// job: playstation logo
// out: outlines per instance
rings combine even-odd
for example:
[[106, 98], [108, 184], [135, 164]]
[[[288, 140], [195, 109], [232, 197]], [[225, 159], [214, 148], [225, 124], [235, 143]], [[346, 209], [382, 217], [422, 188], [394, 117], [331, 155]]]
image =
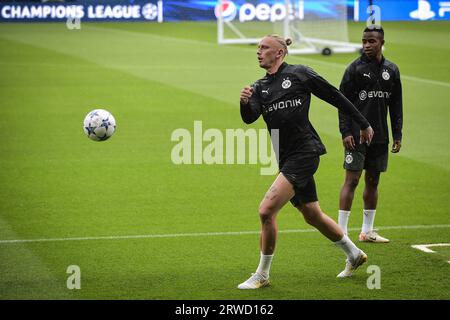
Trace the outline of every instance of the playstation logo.
[[418, 0], [418, 9], [414, 11], [410, 12], [410, 17], [414, 19], [424, 20], [428, 20], [434, 17], [435, 16], [435, 12], [431, 10], [431, 5], [428, 1], [424, 0]]

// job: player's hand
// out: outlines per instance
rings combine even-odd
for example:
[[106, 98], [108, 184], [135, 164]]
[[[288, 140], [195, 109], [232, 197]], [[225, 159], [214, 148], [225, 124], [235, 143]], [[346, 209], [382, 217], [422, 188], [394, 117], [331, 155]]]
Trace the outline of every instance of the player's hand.
[[243, 104], [248, 104], [249, 100], [251, 97], [253, 93], [253, 88], [249, 86], [247, 86], [241, 90], [240, 97], [240, 102]]
[[374, 134], [374, 132], [371, 126], [370, 126], [363, 130], [360, 130], [360, 144], [365, 143], [368, 145], [370, 145], [371, 142]]
[[353, 136], [352, 135], [345, 137], [343, 140], [343, 144], [345, 148], [345, 149], [350, 150], [354, 150], [355, 148], [355, 141]]
[[401, 140], [394, 140], [393, 145], [391, 151], [393, 153], [398, 153], [400, 151], [401, 147]]

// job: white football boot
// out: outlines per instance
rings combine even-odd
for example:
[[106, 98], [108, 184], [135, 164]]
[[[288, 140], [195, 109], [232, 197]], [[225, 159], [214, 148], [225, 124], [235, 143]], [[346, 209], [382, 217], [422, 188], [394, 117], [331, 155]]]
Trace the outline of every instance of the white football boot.
[[353, 262], [348, 259], [346, 260], [346, 264], [345, 268], [342, 272], [337, 275], [338, 278], [344, 278], [351, 277], [356, 269], [368, 260], [368, 258], [366, 254], [361, 250], [358, 256], [354, 262], [353, 260]]
[[373, 230], [366, 233], [361, 232], [358, 239], [361, 242], [367, 242], [382, 243], [386, 243], [390, 242], [390, 240], [379, 235], [378, 234], [378, 233]]
[[257, 273], [252, 273], [252, 275], [249, 279], [242, 283], [238, 285], [238, 289], [256, 289], [268, 286], [269, 284], [269, 278], [262, 275], [263, 274]]

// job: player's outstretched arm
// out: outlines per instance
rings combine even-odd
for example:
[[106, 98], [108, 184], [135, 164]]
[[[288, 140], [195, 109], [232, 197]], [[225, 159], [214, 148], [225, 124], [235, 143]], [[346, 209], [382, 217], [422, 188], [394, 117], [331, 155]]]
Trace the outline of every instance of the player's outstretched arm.
[[[366, 118], [362, 115], [359, 111], [340, 91], [319, 75], [310, 68], [306, 68], [305, 73], [301, 75], [301, 77], [306, 85], [314, 95], [332, 105], [344, 114], [348, 116], [358, 124], [362, 130], [367, 130], [370, 125]], [[365, 140], [370, 136], [368, 131], [364, 133], [368, 136], [364, 138]], [[373, 136], [373, 129], [372, 134]]]

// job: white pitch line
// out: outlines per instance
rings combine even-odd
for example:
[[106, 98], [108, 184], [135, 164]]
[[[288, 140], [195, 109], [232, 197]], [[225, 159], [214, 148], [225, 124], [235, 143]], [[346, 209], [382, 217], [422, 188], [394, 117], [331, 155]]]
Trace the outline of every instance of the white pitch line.
[[[261, 233], [260, 231], [239, 231], [235, 232], [217, 232], [195, 233], [162, 234], [131, 235], [119, 236], [102, 236], [80, 237], [56, 238], [26, 239], [8, 239], [0, 240], [0, 244], [28, 243], [47, 242], [77, 241], [100, 240], [111, 240], [134, 239], [157, 238], [167, 238], [190, 237], [227, 236], [252, 235]], [[439, 225], [422, 225], [400, 226], [391, 226], [379, 227], [376, 229], [383, 230], [408, 229], [423, 229], [446, 228], [450, 228], [450, 224], [443, 224]], [[280, 230], [279, 233], [303, 233], [318, 232], [314, 229], [289, 229], [285, 230]], [[348, 231], [359, 231], [361, 228], [349, 228]]]
[[411, 247], [427, 253], [435, 253], [435, 251], [428, 248], [431, 247], [437, 247], [446, 246], [450, 246], [450, 243], [438, 243], [436, 244], [432, 244], [416, 245], [412, 245]]

